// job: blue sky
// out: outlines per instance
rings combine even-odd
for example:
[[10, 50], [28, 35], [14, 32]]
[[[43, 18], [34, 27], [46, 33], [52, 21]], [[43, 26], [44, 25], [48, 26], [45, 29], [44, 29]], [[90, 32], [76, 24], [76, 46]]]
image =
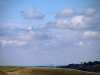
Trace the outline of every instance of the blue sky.
[[92, 61], [100, 61], [100, 34], [100, 0], [8, 0], [0, 0], [0, 65], [27, 65], [25, 66], [48, 65], [52, 64], [55, 65], [66, 65], [72, 63], [76, 63]]

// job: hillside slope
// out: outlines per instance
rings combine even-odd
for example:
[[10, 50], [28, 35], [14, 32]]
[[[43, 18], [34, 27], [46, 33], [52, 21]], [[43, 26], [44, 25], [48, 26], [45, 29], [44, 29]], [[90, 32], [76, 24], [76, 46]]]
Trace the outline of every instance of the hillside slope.
[[[30, 67], [23, 67], [25, 68], [21, 68], [10, 72], [9, 70], [7, 73], [7, 70], [5, 74], [2, 75], [99, 75], [100, 75], [100, 73], [97, 73], [85, 72], [77, 70], [69, 69], [53, 68], [40, 68], [34, 67], [28, 68]], [[9, 66], [9, 68], [10, 68], [10, 67]], [[0, 74], [1, 75], [3, 74]]]
[[64, 66], [60, 66], [57, 68], [65, 68], [76, 69], [85, 71], [94, 72], [99, 72], [100, 74], [100, 62], [98, 61], [93, 61], [95, 62], [88, 61], [90, 62], [82, 62], [79, 64], [71, 64]]

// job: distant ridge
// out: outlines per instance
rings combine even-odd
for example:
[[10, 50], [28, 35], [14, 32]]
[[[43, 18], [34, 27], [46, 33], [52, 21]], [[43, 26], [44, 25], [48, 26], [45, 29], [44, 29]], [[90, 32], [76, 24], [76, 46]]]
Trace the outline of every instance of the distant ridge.
[[79, 64], [73, 64], [75, 63], [63, 66], [56, 66], [59, 68], [65, 68], [76, 69], [84, 71], [95, 72], [99, 72], [100, 74], [100, 61], [96, 61], [92, 62], [91, 61], [87, 62], [82, 62]]

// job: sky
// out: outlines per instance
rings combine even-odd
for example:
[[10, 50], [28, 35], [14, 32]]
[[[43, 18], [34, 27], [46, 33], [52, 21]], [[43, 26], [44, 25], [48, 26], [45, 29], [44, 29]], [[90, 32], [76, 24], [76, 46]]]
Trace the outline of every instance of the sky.
[[0, 0], [0, 65], [11, 65], [32, 66], [42, 66], [51, 65], [51, 64], [55, 66], [58, 65], [65, 65], [73, 63], [78, 63], [92, 61], [100, 61], [100, 0]]

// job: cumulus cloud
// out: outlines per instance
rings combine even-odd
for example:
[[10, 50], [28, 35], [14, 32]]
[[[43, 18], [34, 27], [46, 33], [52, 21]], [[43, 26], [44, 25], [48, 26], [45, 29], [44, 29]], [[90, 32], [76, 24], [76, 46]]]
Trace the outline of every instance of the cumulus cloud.
[[77, 43], [81, 46], [85, 45], [82, 43], [84, 42], [79, 41], [81, 42]]
[[73, 44], [75, 44], [79, 46], [83, 46], [85, 44], [81, 41], [79, 42]]
[[2, 26], [0, 26], [0, 37], [4, 35], [5, 34]]
[[87, 8], [89, 9], [85, 10], [82, 14], [86, 16], [92, 16], [97, 13], [97, 9], [93, 8]]
[[8, 41], [9, 40], [0, 40], [1, 44], [2, 42], [2, 47], [6, 46], [4, 45], [8, 45], [12, 44], [18, 46], [22, 46], [27, 44], [27, 42], [23, 41], [12, 40]]
[[58, 20], [54, 22], [51, 22], [47, 23], [47, 27], [50, 28], [58, 28], [71, 29], [80, 30], [78, 29], [86, 30], [84, 29], [98, 30], [100, 29], [100, 20], [98, 18], [94, 17], [88, 17], [81, 15], [77, 16], [76, 16], [69, 20]]
[[26, 33], [18, 33], [20, 34], [16, 37], [19, 39], [24, 40], [28, 40], [32, 38], [32, 34], [28, 33], [30, 34]]
[[31, 30], [33, 28], [31, 26], [25, 29]]
[[29, 29], [33, 27], [28, 27], [28, 30], [25, 30], [28, 32], [24, 33], [24, 32], [19, 34], [19, 36], [17, 38], [24, 40], [33, 40], [31, 39], [36, 40], [43, 40], [52, 39], [53, 37], [51, 34], [44, 31], [41, 32], [41, 31], [37, 29], [33, 30], [35, 29]]
[[75, 10], [66, 8], [62, 10], [58, 12], [57, 11], [56, 17], [59, 18], [72, 16], [72, 15], [76, 13], [73, 11]]
[[56, 26], [60, 28], [69, 28], [76, 29], [85, 28], [86, 26], [84, 22], [82, 20], [84, 16], [80, 15], [81, 16], [77, 16], [73, 18], [70, 20], [60, 20], [56, 21]]
[[32, 7], [26, 10], [22, 13], [22, 16], [27, 19], [32, 19], [30, 20], [35, 19], [43, 19], [44, 18], [44, 14], [43, 16], [40, 12], [36, 11], [35, 7]]
[[23, 28], [21, 27], [22, 28], [18, 27], [20, 28], [16, 27], [14, 27], [10, 26], [12, 27], [7, 26], [3, 27], [0, 27], [0, 32], [1, 30], [0, 35], [0, 40], [4, 40], [2, 39], [9, 40], [18, 40], [23, 41], [27, 40], [25, 41], [34, 40], [45, 40], [54, 38], [54, 36], [50, 33], [48, 29], [43, 28], [39, 26], [40, 27], [36, 27], [34, 26], [29, 25], [26, 27], [23, 26]]
[[25, 41], [17, 41], [16, 40], [15, 45], [19, 46], [23, 46], [27, 44], [27, 42]]
[[94, 38], [92, 37], [96, 38], [100, 38], [100, 32], [96, 31], [87, 31], [83, 33], [83, 38]]
[[83, 17], [83, 22], [85, 22], [87, 24], [92, 25], [90, 26], [95, 25], [99, 25], [100, 24], [100, 20], [98, 18], [94, 17]]

